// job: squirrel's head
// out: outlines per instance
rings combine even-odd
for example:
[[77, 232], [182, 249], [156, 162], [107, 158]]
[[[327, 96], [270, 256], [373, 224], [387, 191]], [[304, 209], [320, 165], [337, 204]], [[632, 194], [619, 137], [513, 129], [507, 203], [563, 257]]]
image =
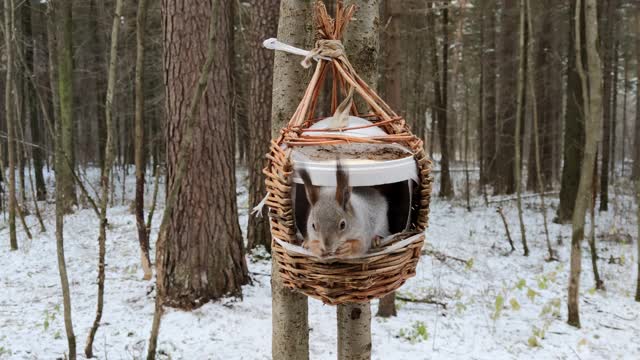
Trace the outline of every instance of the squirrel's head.
[[337, 185], [333, 194], [328, 188], [324, 189], [312, 184], [308, 172], [303, 169], [299, 173], [304, 183], [306, 195], [310, 206], [309, 216], [307, 222], [307, 242], [311, 251], [318, 256], [327, 256], [335, 253], [338, 248], [348, 240], [354, 228], [354, 217], [352, 207], [350, 203], [351, 189], [349, 182], [348, 175], [338, 159], [336, 174]]

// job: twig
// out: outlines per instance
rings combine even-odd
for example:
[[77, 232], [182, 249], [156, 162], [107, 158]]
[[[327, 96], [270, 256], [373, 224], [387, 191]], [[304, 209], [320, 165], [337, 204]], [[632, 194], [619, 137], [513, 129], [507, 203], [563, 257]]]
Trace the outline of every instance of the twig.
[[399, 300], [407, 302], [418, 303], [430, 304], [440, 306], [445, 309], [447, 309], [447, 304], [443, 302], [429, 298], [420, 298], [418, 299], [405, 297], [396, 295], [396, 299]]
[[445, 254], [445, 253], [432, 249], [426, 249], [422, 251], [423, 256], [424, 255], [428, 255], [432, 256], [438, 260], [442, 262], [446, 262], [447, 259], [449, 259], [457, 261], [466, 265], [468, 264], [470, 260], [467, 260], [453, 256]]
[[502, 208], [503, 207], [497, 207], [496, 212], [499, 213], [502, 219], [504, 224], [505, 230], [509, 243], [511, 247], [511, 251], [515, 251], [516, 250], [513, 243], [508, 226], [508, 224]]

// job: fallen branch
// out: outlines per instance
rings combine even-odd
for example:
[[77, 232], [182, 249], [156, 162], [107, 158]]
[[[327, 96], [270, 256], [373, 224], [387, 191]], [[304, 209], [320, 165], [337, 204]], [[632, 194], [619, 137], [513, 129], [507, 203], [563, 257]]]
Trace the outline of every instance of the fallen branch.
[[[508, 202], [517, 200], [517, 197], [508, 197], [504, 198], [494, 199], [488, 201], [487, 203], [490, 204]], [[534, 194], [523, 195], [522, 194], [521, 199], [536, 197], [540, 196], [540, 194], [536, 193]], [[546, 192], [542, 194], [543, 196], [558, 195], [560, 191], [554, 191], [550, 192]]]
[[432, 298], [410, 298], [396, 295], [396, 299], [399, 300], [407, 302], [418, 303], [430, 304], [440, 306], [445, 309], [447, 309], [447, 304], [443, 302], [436, 300]]
[[466, 265], [469, 264], [470, 260], [467, 260], [446, 254], [437, 250], [433, 249], [425, 249], [422, 251], [422, 255], [428, 255], [433, 257], [442, 262], [446, 262], [447, 259], [457, 261]]
[[511, 251], [515, 251], [516, 250], [513, 243], [508, 226], [508, 224], [502, 208], [503, 207], [498, 207], [496, 210], [497, 213], [500, 214], [504, 224], [505, 230], [509, 243], [511, 247]]

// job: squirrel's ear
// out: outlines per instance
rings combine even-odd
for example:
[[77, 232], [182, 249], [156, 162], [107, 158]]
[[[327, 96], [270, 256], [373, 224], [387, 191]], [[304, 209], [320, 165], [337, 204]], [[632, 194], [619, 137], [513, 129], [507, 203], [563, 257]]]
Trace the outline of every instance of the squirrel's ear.
[[342, 165], [342, 164], [338, 158], [336, 168], [336, 200], [340, 206], [346, 210], [350, 198], [351, 192], [351, 188], [349, 185], [349, 181], [348, 174]]
[[305, 192], [310, 205], [314, 205], [318, 199], [318, 187], [314, 186], [311, 181], [310, 177], [308, 173], [305, 169], [299, 169], [298, 172], [304, 183], [305, 188]]

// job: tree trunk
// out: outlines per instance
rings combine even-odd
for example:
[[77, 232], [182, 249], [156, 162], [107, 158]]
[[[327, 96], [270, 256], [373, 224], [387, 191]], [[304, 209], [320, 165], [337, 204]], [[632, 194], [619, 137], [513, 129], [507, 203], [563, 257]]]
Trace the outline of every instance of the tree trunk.
[[57, 39], [58, 71], [58, 75], [60, 110], [60, 121], [62, 128], [61, 140], [63, 144], [63, 159], [62, 166], [56, 167], [56, 171], [62, 173], [60, 178], [63, 182], [61, 189], [63, 193], [61, 199], [64, 211], [68, 213], [72, 211], [73, 206], [77, 204], [73, 174], [75, 165], [74, 142], [74, 133], [75, 129], [73, 95], [73, 50], [72, 35], [73, 31], [72, 16], [72, 0], [61, 0], [55, 11], [58, 15], [57, 26], [59, 26]]
[[440, 141], [441, 155], [441, 163], [440, 196], [446, 198], [453, 198], [454, 192], [449, 170], [449, 147], [447, 130], [448, 126], [448, 61], [449, 43], [448, 38], [449, 8], [448, 10], [449, 3], [448, 0], [442, 10], [442, 29], [443, 33], [442, 56], [442, 91], [441, 102], [439, 106], [440, 114], [438, 118], [438, 128]]
[[[249, 174], [249, 205], [250, 209], [257, 205], [265, 195], [266, 189], [262, 170], [265, 165], [265, 155], [269, 149], [271, 134], [271, 119], [273, 72], [273, 63], [274, 55], [273, 51], [257, 46], [248, 45], [250, 61], [248, 65], [251, 76], [249, 85], [248, 112], [249, 120], [248, 133], [249, 151], [247, 155], [247, 166]], [[249, 36], [251, 44], [260, 44], [263, 39], [277, 36], [277, 21], [279, 13], [280, 0], [254, 0], [251, 5], [252, 10], [250, 23]], [[259, 245], [264, 246], [270, 253], [271, 241], [269, 222], [265, 213], [258, 217], [249, 215], [247, 236], [248, 248], [254, 248]]]
[[[634, 136], [633, 164], [632, 173], [632, 179], [636, 180], [640, 178], [640, 86], [636, 86], [636, 118]], [[637, 78], [640, 79], [640, 14], [636, 14], [636, 40], [635, 44], [637, 61]], [[640, 3], [637, 6], [637, 11], [640, 12]]]
[[[152, 272], [149, 251], [149, 237], [144, 218], [144, 190], [146, 165], [145, 160], [145, 117], [144, 70], [145, 38], [147, 5], [147, 0], [138, 0], [136, 35], [136, 57], [135, 80], [135, 154], [136, 179], [135, 202], [135, 213], [140, 249], [141, 263], [144, 274], [144, 280], [150, 280], [152, 276]], [[108, 134], [106, 138], [111, 138]], [[106, 157], [110, 156], [108, 153]]]
[[[535, 105], [539, 120], [537, 133], [531, 132], [531, 140], [530, 144], [534, 144], [537, 135], [540, 147], [537, 151], [530, 145], [528, 165], [527, 190], [535, 191], [539, 189], [537, 181], [537, 156], [541, 159], [540, 167], [543, 174], [543, 178], [548, 179], [546, 186], [550, 186], [553, 173], [553, 125], [555, 121], [554, 93], [551, 91], [554, 83], [561, 80], [553, 77], [553, 57], [551, 39], [553, 33], [549, 31], [553, 26], [553, 19], [541, 12], [538, 17], [540, 19], [539, 30], [535, 33], [530, 33], [530, 36], [536, 36], [537, 41], [531, 41], [536, 45], [534, 71], [528, 76], [534, 76], [537, 100]], [[546, 12], [553, 8], [553, 3], [549, 0], [545, 0], [540, 10]]]
[[[637, 214], [637, 226], [638, 230], [637, 243], [637, 281], [636, 288], [635, 301], [640, 302], [640, 180], [636, 180], [636, 192]], [[640, 12], [636, 14], [636, 23], [638, 27], [638, 33], [640, 33]]]
[[114, 90], [116, 83], [117, 57], [118, 50], [119, 28], [121, 21], [121, 17], [123, 0], [117, 0], [116, 2], [112, 28], [109, 58], [107, 93], [105, 101], [105, 116], [107, 133], [104, 166], [101, 173], [101, 193], [99, 215], [100, 220], [99, 231], [98, 287], [96, 315], [88, 336], [85, 348], [85, 356], [89, 358], [93, 357], [93, 342], [101, 321], [104, 303], [105, 269], [106, 240], [108, 223], [107, 218], [107, 209], [109, 194], [109, 179], [110, 171], [113, 161], [113, 149], [112, 145], [113, 139], [112, 117]]
[[89, 25], [91, 40], [90, 44], [92, 55], [91, 65], [93, 72], [93, 78], [95, 90], [93, 103], [95, 103], [96, 111], [95, 116], [97, 123], [97, 139], [99, 163], [101, 169], [104, 167], [107, 131], [105, 123], [103, 106], [105, 102], [106, 92], [106, 76], [104, 36], [99, 28], [98, 20], [102, 14], [95, 0], [90, 0], [89, 7]]
[[[620, 44], [618, 40], [616, 40], [613, 53], [613, 66], [614, 72], [612, 82], [612, 98], [611, 119], [610, 134], [611, 138], [610, 155], [610, 165], [609, 177], [613, 183], [615, 178], [616, 158], [617, 125], [618, 123], [618, 92], [620, 56], [619, 55], [619, 48]], [[616, 34], [620, 32], [617, 29]]]
[[241, 294], [241, 287], [248, 279], [242, 238], [237, 216], [232, 113], [232, 87], [230, 65], [232, 36], [231, 3], [224, 1], [194, 3], [183, 0], [177, 1], [164, 0], [163, 4], [165, 37], [165, 56], [167, 123], [168, 189], [172, 188], [178, 174], [180, 145], [185, 135], [191, 88], [198, 78], [201, 65], [205, 59], [205, 54], [198, 50], [207, 44], [209, 17], [216, 16], [215, 39], [215, 66], [208, 82], [208, 88], [198, 112], [195, 132], [190, 149], [191, 156], [166, 234], [166, 247], [162, 263], [157, 265], [162, 268], [162, 285], [160, 289], [166, 305], [187, 309], [198, 307], [210, 300], [224, 296]]
[[[271, 289], [272, 293], [272, 360], [303, 360], [309, 358], [308, 302], [306, 296], [285, 287], [279, 274], [279, 267], [276, 261], [272, 261]], [[299, 58], [277, 51], [274, 58], [272, 105], [271, 117], [272, 121], [272, 137], [277, 137], [296, 109], [300, 99], [298, 95], [304, 92], [306, 81], [308, 74], [300, 65]], [[278, 27], [278, 40], [304, 48], [312, 48], [313, 35], [309, 26], [312, 20], [312, 2], [292, 0], [281, 0]]]
[[[64, 215], [68, 210], [68, 201], [65, 194], [65, 186], [73, 181], [70, 172], [62, 169], [68, 169], [68, 162], [66, 158], [64, 143], [63, 139], [64, 135], [64, 125], [61, 117], [58, 117], [55, 122], [55, 141], [56, 197], [55, 208], [56, 230], [56, 251], [63, 298], [64, 320], [65, 328], [68, 342], [69, 356], [70, 360], [76, 360], [76, 341], [73, 329], [70, 291], [66, 267], [64, 248], [64, 237], [63, 233], [64, 221]], [[55, 24], [55, 21], [62, 21], [69, 26], [70, 22], [70, 16], [71, 0], [63, 0], [56, 3], [55, 9], [51, 3], [47, 14], [51, 24]], [[60, 90], [64, 87], [68, 99], [68, 84], [65, 84], [59, 83]], [[58, 81], [51, 84], [53, 89], [60, 81], [61, 76]], [[57, 34], [56, 41], [60, 40], [61, 34]], [[67, 103], [63, 104], [61, 100], [60, 105], [68, 105]], [[68, 75], [64, 79], [69, 80]], [[67, 109], [66, 115], [70, 114]], [[51, 51], [50, 57], [54, 55]], [[61, 49], [57, 49], [58, 54]], [[51, 65], [52, 59], [49, 60]], [[62, 68], [59, 72], [63, 72]]]
[[[43, 148], [43, 141], [41, 133], [41, 127], [38, 122], [38, 114], [34, 83], [28, 79], [25, 79], [27, 108], [29, 112], [31, 140], [34, 145], [31, 151], [33, 161], [36, 191], [37, 200], [42, 201], [46, 199], [46, 187], [43, 174], [44, 159], [45, 155]], [[34, 44], [33, 31], [31, 19], [32, 13], [32, 6], [30, 2], [27, 2], [21, 6], [24, 46], [25, 58], [25, 64], [30, 74], [34, 74]]]
[[370, 303], [363, 304], [354, 304], [338, 305], [337, 310], [338, 360], [367, 360], [371, 358], [371, 351], [372, 347], [371, 336], [371, 320]]
[[[626, 144], [627, 136], [627, 111], [629, 87], [629, 73], [628, 57], [625, 53], [624, 58], [624, 74], [623, 72], [624, 79], [623, 84], [624, 88], [623, 97], [623, 105], [622, 128], [621, 153], [621, 177], [624, 177], [625, 173]], [[640, 33], [640, 28], [638, 32]]]
[[515, 191], [515, 184], [514, 177], [515, 171], [513, 157], [515, 150], [514, 134], [515, 130], [515, 120], [517, 116], [517, 96], [513, 95], [517, 93], [517, 61], [514, 60], [514, 56], [517, 52], [518, 21], [517, 0], [504, 0], [503, 4], [500, 35], [499, 64], [500, 82], [498, 88], [498, 103], [499, 130], [498, 147], [496, 157], [495, 192], [510, 194]]
[[583, 92], [583, 106], [585, 117], [585, 146], [577, 197], [573, 214], [572, 228], [571, 265], [568, 301], [568, 323], [573, 326], [580, 327], [579, 308], [579, 284], [581, 268], [581, 242], [584, 236], [585, 213], [591, 202], [593, 178], [593, 166], [596, 160], [597, 142], [600, 137], [602, 114], [602, 95], [603, 91], [601, 62], [597, 50], [598, 28], [598, 21], [595, 0], [586, 0], [584, 10], [584, 20], [581, 21], [582, 0], [577, 0], [576, 13], [576, 43], [582, 45], [580, 29], [584, 21], [585, 33], [585, 44], [587, 56], [587, 62], [585, 67], [580, 55], [582, 50], [580, 45], [576, 45], [577, 66], [581, 80]]
[[605, 22], [606, 26], [602, 27], [605, 33], [602, 37], [601, 48], [603, 53], [604, 63], [604, 74], [603, 79], [604, 83], [603, 114], [602, 147], [602, 153], [600, 179], [600, 202], [599, 211], [608, 211], [609, 164], [611, 143], [610, 131], [612, 120], [612, 95], [614, 91], [612, 80], [612, 74], [614, 57], [613, 53], [615, 49], [614, 31], [616, 4], [615, 0], [607, 0], [606, 3], [607, 8], [604, 16], [607, 20]]
[[[531, 151], [534, 155], [536, 183], [540, 199], [541, 210], [543, 217], [543, 221], [545, 237], [547, 248], [549, 254], [548, 261], [557, 260], [556, 252], [552, 247], [548, 230], [547, 211], [544, 194], [545, 190], [545, 185], [542, 174], [541, 153], [540, 148], [539, 105], [537, 96], [538, 92], [536, 86], [540, 82], [536, 82], [533, 69], [540, 68], [540, 64], [530, 64], [528, 68], [529, 76], [527, 76], [529, 86], [531, 94], [531, 103], [533, 111], [533, 122], [532, 126], [533, 142]], [[534, 32], [532, 16], [527, 16], [528, 27], [528, 31], [533, 37]], [[526, 0], [526, 5], [528, 14], [532, 14], [530, 0]], [[540, 32], [538, 32], [539, 36], [544, 36], [543, 31], [548, 28], [543, 25]], [[549, 1], [544, 5], [551, 5]]]
[[483, 109], [484, 118], [483, 123], [483, 141], [484, 145], [483, 156], [483, 179], [481, 179], [482, 185], [490, 184], [490, 177], [495, 176], [496, 172], [496, 150], [497, 142], [496, 135], [497, 131], [496, 96], [496, 69], [497, 65], [496, 54], [496, 16], [497, 10], [495, 4], [495, 0], [489, 0], [485, 11], [486, 21], [485, 31], [487, 43], [483, 49], [484, 77], [484, 95], [483, 100], [484, 104]]
[[[10, 246], [11, 250], [17, 250], [18, 246], [16, 230], [16, 206], [17, 208], [15, 169], [16, 154], [15, 127], [16, 123], [14, 111], [15, 107], [13, 91], [14, 73], [15, 69], [13, 55], [14, 49], [12, 39], [14, 35], [14, 31], [4, 31], [5, 43], [6, 68], [5, 91], [5, 114], [7, 130], [8, 178], [8, 187], [9, 232]], [[14, 29], [14, 5], [12, 0], [4, 0], [4, 29]], [[0, 172], [4, 172], [4, 167], [0, 167]]]
[[[377, 90], [378, 78], [379, 32], [380, 16], [379, 8], [380, 8], [379, 0], [347, 0], [344, 6], [357, 5], [356, 15], [345, 31], [345, 50], [350, 61], [360, 77], [373, 89]], [[337, 323], [338, 360], [366, 360], [371, 358], [372, 341], [371, 336], [371, 312], [370, 303], [362, 303], [358, 304], [344, 304], [336, 306]], [[358, 103], [361, 110], [365, 102]], [[395, 302], [391, 306], [395, 313]], [[395, 103], [388, 104], [394, 108]], [[391, 294], [395, 299], [395, 292]]]
[[521, 129], [525, 114], [524, 109], [526, 106], [526, 95], [525, 91], [527, 60], [527, 40], [526, 21], [527, 15], [526, 11], [525, 0], [520, 0], [520, 18], [519, 41], [519, 63], [517, 83], [517, 106], [515, 130], [514, 137], [515, 141], [514, 155], [515, 159], [514, 170], [514, 177], [516, 189], [518, 214], [520, 226], [521, 238], [523, 248], [524, 256], [529, 256], [529, 251], [526, 238], [526, 231], [524, 223], [521, 199], [521, 153], [520, 149], [521, 145]]
[[570, 29], [568, 59], [567, 94], [565, 117], [564, 156], [560, 194], [560, 201], [556, 221], [562, 223], [568, 222], [572, 219], [577, 193], [585, 141], [584, 116], [582, 108], [583, 96], [579, 75], [577, 71], [577, 58], [576, 48], [582, 49], [580, 53], [583, 59], [585, 55], [584, 44], [576, 44], [576, 27], [582, 32], [579, 37], [584, 42], [584, 22], [578, 28], [575, 24], [576, 0], [571, 0], [569, 12], [570, 22]]

